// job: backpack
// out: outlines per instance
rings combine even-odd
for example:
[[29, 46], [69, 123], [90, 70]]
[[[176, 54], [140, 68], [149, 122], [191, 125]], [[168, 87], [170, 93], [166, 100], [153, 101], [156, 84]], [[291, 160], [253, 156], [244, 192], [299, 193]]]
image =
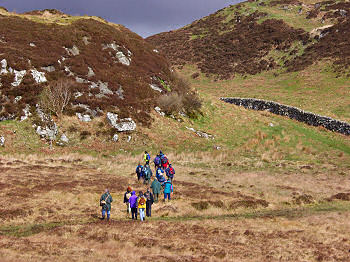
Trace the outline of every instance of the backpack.
[[150, 169], [148, 167], [145, 171], [145, 177], [146, 179], [150, 179], [152, 175], [152, 173]]
[[142, 171], [142, 166], [138, 166], [137, 169], [137, 173], [141, 173]]
[[169, 170], [170, 175], [174, 175], [175, 173], [174, 169], [172, 166]]
[[166, 164], [168, 161], [167, 157], [164, 155], [161, 160], [162, 164]]
[[161, 164], [160, 163], [160, 158], [158, 156], [154, 159], [154, 163], [157, 165]]
[[150, 155], [147, 153], [146, 159], [149, 160], [150, 160]]
[[144, 197], [141, 197], [139, 201], [139, 205], [141, 205], [141, 206], [145, 204], [146, 202]]

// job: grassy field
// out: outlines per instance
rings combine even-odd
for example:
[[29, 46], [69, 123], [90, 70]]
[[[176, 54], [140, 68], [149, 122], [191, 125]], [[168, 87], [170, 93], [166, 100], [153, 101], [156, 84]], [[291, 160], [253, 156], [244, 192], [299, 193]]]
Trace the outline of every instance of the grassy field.
[[[215, 157], [210, 153], [194, 153], [168, 154], [176, 169], [175, 191], [172, 202], [158, 203], [153, 206], [153, 217], [145, 222], [132, 222], [127, 218], [122, 200], [124, 190], [129, 185], [137, 191], [145, 190], [145, 186], [137, 182], [133, 171], [141, 156], [121, 155], [107, 159], [72, 154], [59, 157], [28, 156], [2, 157], [0, 162], [2, 174], [0, 179], [1, 195], [0, 257], [5, 261], [39, 261], [48, 259], [58, 261], [70, 260], [75, 261], [113, 261], [127, 258], [137, 260], [151, 259], [155, 261], [292, 261], [345, 261], [349, 258], [348, 219], [350, 205], [348, 201], [337, 200], [339, 192], [349, 198], [349, 172], [327, 166], [323, 168], [301, 167], [294, 171], [282, 166], [279, 173], [265, 169], [259, 172], [238, 170], [233, 155], [223, 153]], [[112, 207], [112, 221], [107, 224], [99, 221], [99, 211], [98, 200], [105, 187], [109, 187], [114, 199]]]
[[[150, 129], [138, 124], [137, 130], [129, 134], [120, 134], [118, 143], [112, 142], [113, 131], [103, 117], [82, 124], [75, 116], [56, 119], [60, 134], [65, 133], [70, 140], [68, 146], [50, 149], [48, 143], [36, 135], [30, 120], [0, 122], [0, 134], [6, 137], [5, 147], [0, 147], [0, 261], [141, 261], [350, 261], [350, 220], [350, 138], [321, 128], [311, 127], [293, 120], [265, 112], [252, 111], [219, 101], [219, 97], [247, 97], [271, 100], [315, 113], [350, 122], [350, 87], [349, 78], [337, 75], [328, 63], [321, 62], [299, 72], [288, 73], [280, 69], [255, 75], [236, 76], [229, 80], [217, 81], [202, 74], [194, 80], [190, 77], [199, 70], [191, 65], [177, 71], [198, 91], [203, 103], [202, 111], [197, 118], [159, 116], [156, 112], [151, 113], [152, 123]], [[129, 185], [136, 191], [146, 191], [146, 186], [136, 180], [135, 169], [145, 149], [153, 156], [161, 149], [165, 152], [176, 170], [173, 201], [154, 203], [152, 218], [147, 218], [145, 222], [131, 221], [126, 214], [122, 195]], [[105, 188], [109, 188], [114, 200], [112, 204], [112, 222], [99, 221], [100, 212], [99, 199]], [[298, 10], [266, 9], [269, 16], [295, 22]], [[31, 15], [29, 19], [70, 23], [71, 17]], [[312, 19], [308, 25], [303, 15], [299, 25], [307, 30], [317, 26]], [[191, 128], [211, 134], [214, 139], [204, 139], [187, 128]], [[246, 4], [253, 11], [257, 3], [251, 2]], [[276, 58], [280, 53], [269, 53]]]
[[[183, 118], [180, 122], [169, 117], [161, 117], [153, 113], [154, 123], [150, 129], [139, 126], [135, 133], [122, 135], [117, 143], [111, 143], [111, 130], [100, 124], [104, 118], [81, 124], [75, 118], [65, 117], [58, 121], [61, 133], [65, 132], [71, 140], [69, 146], [50, 149], [47, 143], [38, 139], [29, 121], [20, 122], [10, 121], [0, 123], [1, 132], [7, 139], [5, 147], [1, 149], [0, 167], [1, 171], [0, 181], [1, 195], [0, 257], [2, 261], [92, 261], [141, 260], [166, 261], [349, 261], [349, 239], [350, 189], [350, 138], [323, 129], [311, 127], [270, 113], [251, 111], [221, 102], [219, 96], [237, 96], [265, 98], [292, 105], [302, 96], [306, 99], [317, 95], [320, 99], [315, 101], [324, 111], [317, 111], [317, 105], [305, 102], [305, 109], [328, 115], [334, 111], [334, 117], [347, 121], [346, 114], [336, 111], [333, 102], [325, 103], [331, 98], [342, 104], [348, 103], [346, 96], [328, 96], [327, 100], [316, 87], [308, 97], [302, 92], [289, 93], [281, 78], [292, 79], [293, 75], [286, 74], [274, 79], [270, 74], [252, 77], [216, 82], [204, 77], [191, 81], [203, 100], [203, 115], [196, 119]], [[125, 207], [122, 201], [124, 191], [129, 184], [136, 192], [147, 188], [136, 181], [135, 167], [142, 158], [142, 151], [147, 149], [153, 155], [160, 149], [166, 152], [176, 169], [173, 200], [169, 203], [160, 202], [153, 206], [153, 216], [144, 223], [130, 221], [125, 212]], [[112, 207], [112, 221], [108, 223], [100, 222], [99, 197], [107, 186], [110, 190], [114, 199]], [[214, 139], [201, 138], [185, 127], [190, 127], [213, 134]], [[181, 72], [185, 77], [191, 75], [195, 69], [188, 67]], [[261, 92], [270, 85], [277, 92], [268, 94]], [[302, 80], [296, 80], [294, 89], [302, 89]], [[340, 78], [337, 86], [343, 85]], [[127, 143], [128, 135], [133, 138]]]

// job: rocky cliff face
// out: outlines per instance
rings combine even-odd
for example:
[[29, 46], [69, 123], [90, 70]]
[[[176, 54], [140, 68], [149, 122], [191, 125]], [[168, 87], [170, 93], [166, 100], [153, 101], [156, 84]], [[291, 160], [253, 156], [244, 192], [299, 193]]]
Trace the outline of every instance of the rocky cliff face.
[[149, 111], [156, 106], [156, 99], [160, 93], [169, 92], [169, 88], [164, 89], [164, 83], [171, 87], [171, 91], [177, 91], [177, 86], [171, 84], [174, 77], [171, 72], [167, 60], [155, 50], [153, 46], [145, 41], [139, 36], [122, 26], [109, 23], [99, 18], [93, 17], [71, 17], [55, 10], [34, 11], [24, 14], [9, 13], [4, 9], [0, 9], [0, 120], [18, 118], [35, 111], [39, 95], [45, 85], [50, 85], [50, 82], [63, 78], [70, 78], [76, 81], [71, 91], [72, 95], [71, 102], [67, 108], [66, 113], [88, 115], [92, 118], [107, 111], [118, 113], [122, 117], [131, 117], [136, 121], [148, 125], [150, 121]]

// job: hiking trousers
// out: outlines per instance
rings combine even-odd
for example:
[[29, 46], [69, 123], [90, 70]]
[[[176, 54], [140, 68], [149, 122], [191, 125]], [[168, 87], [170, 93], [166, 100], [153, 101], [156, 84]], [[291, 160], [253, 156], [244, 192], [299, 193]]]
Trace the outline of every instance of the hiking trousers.
[[105, 217], [106, 212], [107, 214], [107, 218], [109, 221], [110, 217], [110, 210], [108, 210], [102, 209], [102, 219], [106, 218]]
[[151, 201], [147, 201], [146, 204], [146, 215], [147, 217], [151, 217], [151, 205], [152, 207]]
[[139, 208], [140, 220], [143, 221], [144, 221], [145, 217], [145, 208]]
[[159, 194], [160, 193], [153, 193], [155, 203], [156, 202], [158, 202]]
[[132, 218], [132, 219], [136, 219], [137, 221], [137, 208], [131, 208]]
[[169, 202], [171, 199], [171, 193], [164, 193], [164, 202], [168, 197]]

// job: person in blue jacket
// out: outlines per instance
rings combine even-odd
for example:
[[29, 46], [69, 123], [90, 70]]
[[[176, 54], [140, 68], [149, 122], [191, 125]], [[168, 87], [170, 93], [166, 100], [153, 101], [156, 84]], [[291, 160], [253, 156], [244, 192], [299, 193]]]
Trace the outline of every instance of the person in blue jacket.
[[173, 192], [173, 186], [170, 180], [167, 180], [164, 184], [164, 202], [168, 197], [169, 202], [171, 199], [171, 195]]
[[140, 180], [142, 176], [143, 168], [143, 166], [139, 163], [137, 167], [136, 168], [136, 172], [138, 180]]
[[159, 181], [159, 177], [162, 176], [163, 176], [164, 172], [164, 170], [160, 167], [158, 167], [156, 171], [156, 177]]
[[158, 178], [159, 183], [162, 185], [164, 185], [162, 184], [166, 182], [166, 181], [165, 177], [162, 175], [161, 174]]

